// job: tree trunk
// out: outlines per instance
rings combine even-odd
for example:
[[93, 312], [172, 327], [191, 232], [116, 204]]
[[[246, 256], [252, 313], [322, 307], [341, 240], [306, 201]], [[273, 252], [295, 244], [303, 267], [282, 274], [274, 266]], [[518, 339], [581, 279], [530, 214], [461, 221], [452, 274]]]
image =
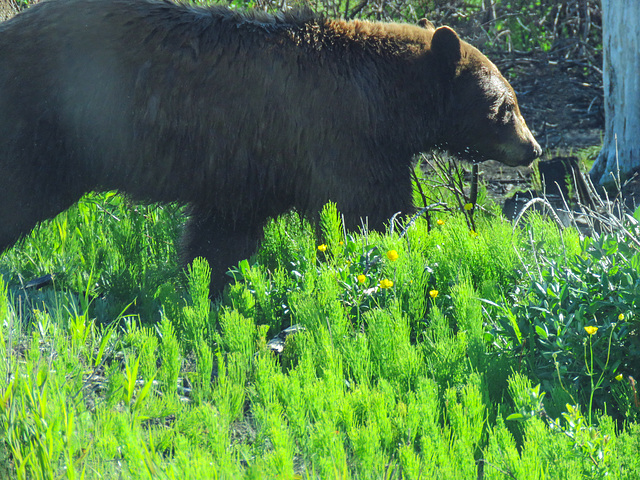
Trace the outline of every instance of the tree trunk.
[[603, 147], [590, 172], [595, 185], [611, 185], [619, 175], [624, 180], [640, 168], [640, 28], [640, 0], [602, 0], [603, 18], [603, 40], [605, 119], [605, 134]]

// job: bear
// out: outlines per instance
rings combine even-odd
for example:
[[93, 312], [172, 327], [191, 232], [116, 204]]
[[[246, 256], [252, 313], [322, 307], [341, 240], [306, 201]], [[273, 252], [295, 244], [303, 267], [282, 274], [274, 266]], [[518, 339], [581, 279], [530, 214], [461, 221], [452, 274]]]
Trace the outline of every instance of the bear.
[[520, 112], [514, 90], [489, 59], [446, 26], [436, 28], [426, 20], [417, 25], [328, 19], [306, 10], [275, 14], [236, 11], [222, 6], [202, 7], [156, 0], [45, 0], [0, 25], [0, 252], [8, 248], [41, 221], [57, 215], [90, 191], [118, 191], [142, 202], [176, 202], [191, 205], [181, 249], [185, 264], [200, 256], [207, 259], [212, 269], [211, 292], [221, 291], [227, 270], [256, 251], [266, 220], [291, 210], [313, 219], [328, 200], [336, 203], [349, 228], [357, 228], [366, 217], [370, 229], [381, 230], [394, 214], [412, 212], [411, 167], [415, 155], [438, 147], [473, 161], [493, 159], [512, 166], [527, 165], [542, 153]]

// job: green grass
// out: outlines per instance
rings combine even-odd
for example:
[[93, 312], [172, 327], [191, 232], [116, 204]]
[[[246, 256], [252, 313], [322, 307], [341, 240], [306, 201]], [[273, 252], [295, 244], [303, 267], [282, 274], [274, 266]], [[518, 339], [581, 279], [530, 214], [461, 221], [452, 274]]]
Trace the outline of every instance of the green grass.
[[[563, 231], [540, 217], [533, 217], [526, 228], [514, 231], [507, 221], [491, 214], [475, 213], [476, 232], [471, 234], [462, 211], [432, 213], [432, 227], [421, 218], [400, 238], [399, 228], [386, 235], [370, 232], [344, 234], [336, 207], [326, 206], [319, 226], [324, 247], [318, 250], [313, 227], [293, 213], [268, 224], [259, 254], [234, 268], [237, 280], [216, 303], [207, 300], [208, 265], [198, 260], [185, 274], [176, 263], [175, 243], [183, 220], [179, 207], [137, 206], [114, 194], [85, 196], [77, 206], [42, 226], [0, 258], [0, 421], [0, 478], [441, 478], [445, 479], [576, 478], [637, 478], [640, 473], [639, 409], [629, 380], [633, 367], [605, 361], [614, 348], [637, 356], [638, 301], [632, 295], [638, 273], [637, 252], [627, 247], [615, 249], [609, 240], [582, 243], [576, 231]], [[626, 329], [607, 350], [607, 338], [587, 335], [581, 324], [564, 322], [562, 339], [576, 340], [562, 352], [582, 367], [583, 381], [568, 386], [566, 376], [546, 375], [555, 360], [538, 329], [547, 326], [537, 314], [543, 306], [556, 326], [582, 302], [597, 315], [623, 313], [617, 327]], [[267, 341], [292, 324], [302, 328], [288, 338], [281, 356], [267, 348]], [[607, 264], [619, 294], [614, 300], [593, 281]], [[36, 291], [22, 287], [30, 278], [54, 273], [54, 283]], [[551, 293], [558, 283], [574, 281], [568, 294], [546, 295], [535, 286], [542, 278]], [[579, 296], [581, 272], [582, 264], [593, 300]], [[596, 360], [587, 368], [584, 346], [591, 347]], [[606, 259], [614, 258], [615, 273]]]

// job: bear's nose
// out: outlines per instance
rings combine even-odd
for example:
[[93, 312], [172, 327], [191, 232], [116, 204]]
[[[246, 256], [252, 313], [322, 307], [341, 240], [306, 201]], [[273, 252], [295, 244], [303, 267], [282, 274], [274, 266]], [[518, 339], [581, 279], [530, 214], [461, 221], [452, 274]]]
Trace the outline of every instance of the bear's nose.
[[534, 158], [538, 158], [539, 157], [542, 155], [542, 149], [538, 142], [534, 140], [533, 151]]
[[529, 145], [529, 151], [528, 155], [530, 160], [532, 161], [537, 158], [539, 158], [542, 154], [542, 149], [541, 147], [535, 139], [531, 138], [531, 141]]

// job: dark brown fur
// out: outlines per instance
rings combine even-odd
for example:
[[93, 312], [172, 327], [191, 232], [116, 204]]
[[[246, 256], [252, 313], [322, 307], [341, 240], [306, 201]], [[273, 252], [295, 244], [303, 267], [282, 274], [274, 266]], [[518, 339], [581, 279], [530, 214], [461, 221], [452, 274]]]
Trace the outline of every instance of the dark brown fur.
[[329, 200], [335, 201], [351, 227], [366, 216], [371, 227], [379, 229], [396, 211], [411, 211], [410, 165], [413, 154], [441, 145], [456, 151], [471, 149], [476, 159], [493, 158], [512, 165], [529, 163], [540, 151], [520, 115], [513, 91], [490, 61], [449, 29], [380, 23], [331, 21], [304, 14], [274, 16], [237, 13], [221, 7], [200, 8], [148, 0], [49, 0], [0, 25], [0, 252], [40, 222], [66, 209], [87, 191], [117, 189], [143, 201], [185, 202], [193, 207], [185, 243], [186, 261], [204, 255], [213, 267], [213, 286], [221, 286], [225, 269], [253, 253], [266, 220], [293, 208], [311, 217]]

